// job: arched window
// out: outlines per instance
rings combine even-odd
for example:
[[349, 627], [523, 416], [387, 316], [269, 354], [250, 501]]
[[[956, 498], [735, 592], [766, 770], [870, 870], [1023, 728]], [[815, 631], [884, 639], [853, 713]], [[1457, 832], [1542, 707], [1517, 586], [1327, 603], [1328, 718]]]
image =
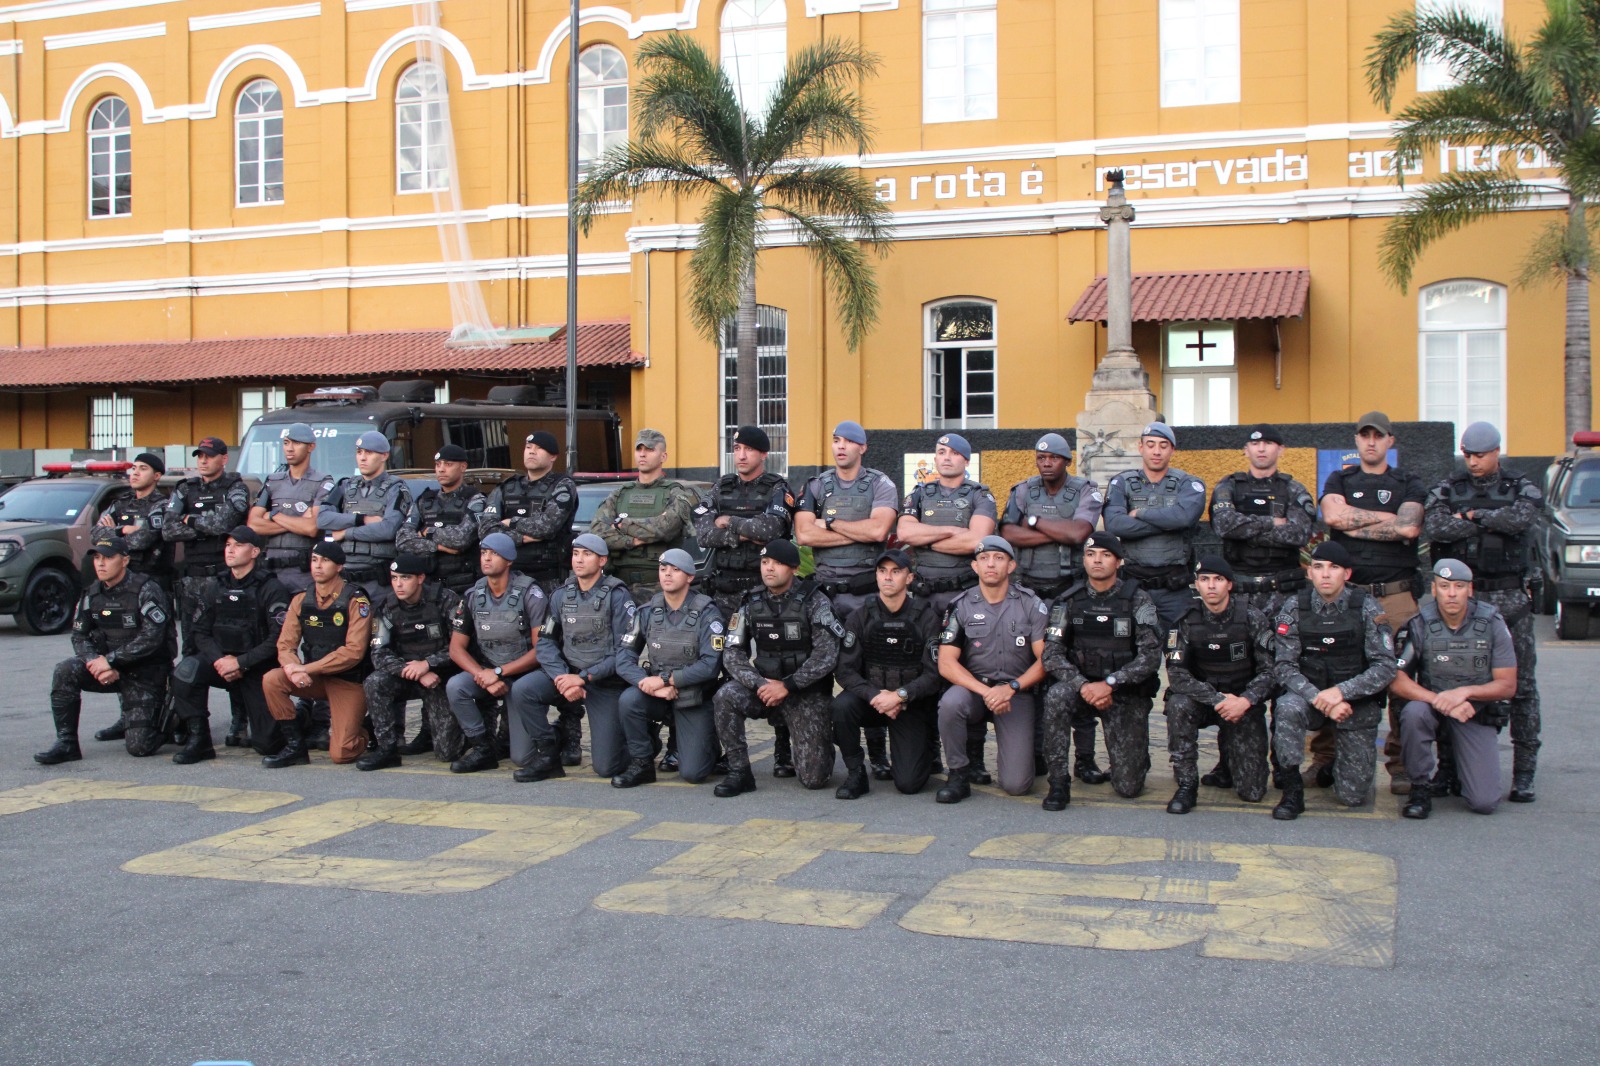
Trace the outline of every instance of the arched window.
[[[767, 470], [780, 474], [787, 474], [787, 314], [784, 309], [759, 304], [756, 309], [757, 330], [758, 424], [768, 435], [771, 445], [767, 460]], [[721, 350], [723, 366], [722, 383], [722, 468], [725, 473], [732, 470], [732, 436], [739, 425], [737, 407], [737, 324], [731, 319], [723, 324]]]
[[1464, 426], [1479, 420], [1490, 421], [1505, 432], [1506, 354], [1506, 287], [1485, 280], [1463, 279], [1440, 282], [1422, 289], [1419, 301], [1419, 419], [1454, 423], [1457, 440]]
[[579, 88], [579, 174], [586, 174], [594, 162], [610, 148], [626, 143], [628, 134], [628, 68], [622, 53], [611, 45], [596, 45], [580, 53]]
[[120, 97], [109, 96], [97, 101], [90, 114], [88, 125], [88, 164], [89, 214], [91, 218], [131, 215], [131, 116], [129, 108]]
[[997, 426], [997, 390], [996, 305], [987, 300], [955, 299], [928, 305], [925, 318], [927, 360], [925, 429], [993, 428]]
[[259, 78], [246, 85], [239, 95], [236, 108], [236, 201], [239, 207], [283, 202], [283, 117], [281, 96], [273, 82]]
[[731, 0], [723, 10], [721, 22], [721, 46], [722, 66], [734, 85], [742, 108], [751, 116], [762, 114], [772, 93], [782, 78], [786, 63], [786, 12], [784, 0]]
[[398, 80], [396, 92], [396, 161], [397, 191], [401, 193], [443, 191], [450, 187], [448, 140], [449, 136], [447, 86], [443, 72], [431, 63], [417, 62], [407, 68]]

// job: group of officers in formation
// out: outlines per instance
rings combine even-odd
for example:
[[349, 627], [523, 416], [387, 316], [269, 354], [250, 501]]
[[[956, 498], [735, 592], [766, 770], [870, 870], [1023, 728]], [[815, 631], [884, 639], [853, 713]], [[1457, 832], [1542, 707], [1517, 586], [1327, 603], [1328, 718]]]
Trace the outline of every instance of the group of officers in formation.
[[[745, 723], [759, 717], [774, 723], [773, 775], [822, 789], [842, 756], [841, 800], [863, 797], [875, 778], [912, 795], [943, 773], [938, 803], [960, 803], [980, 783], [1020, 796], [1046, 776], [1045, 810], [1067, 807], [1072, 777], [1136, 797], [1149, 771], [1149, 722], [1165, 662], [1168, 748], [1177, 788], [1166, 810], [1189, 812], [1205, 783], [1258, 803], [1275, 784], [1279, 820], [1300, 815], [1308, 782], [1355, 806], [1375, 783], [1377, 734], [1387, 714], [1386, 765], [1406, 818], [1427, 818], [1434, 797], [1459, 794], [1473, 812], [1492, 813], [1502, 797], [1497, 733], [1509, 724], [1513, 752], [1511, 802], [1532, 802], [1540, 726], [1526, 548], [1542, 494], [1528, 479], [1501, 468], [1499, 431], [1476, 422], [1460, 438], [1464, 468], [1431, 489], [1388, 462], [1396, 440], [1388, 417], [1372, 411], [1355, 425], [1357, 461], [1327, 478], [1319, 508], [1329, 536], [1313, 549], [1320, 501], [1279, 467], [1284, 438], [1269, 424], [1246, 430], [1245, 467], [1209, 490], [1209, 518], [1221, 553], [1195, 556], [1208, 487], [1173, 464], [1177, 434], [1160, 421], [1144, 427], [1135, 466], [1100, 485], [1070, 473], [1071, 447], [1055, 432], [1036, 441], [1036, 473], [1000, 499], [966, 475], [973, 449], [955, 432], [937, 438], [933, 476], [901, 499], [890, 476], [866, 465], [867, 431], [847, 420], [832, 434], [832, 464], [795, 494], [766, 464], [770, 441], [758, 426], [737, 429], [732, 466], [705, 496], [665, 476], [666, 438], [645, 428], [634, 444], [638, 479], [616, 488], [582, 535], [572, 535], [579, 490], [556, 466], [560, 442], [544, 431], [526, 437], [521, 472], [485, 495], [467, 484], [468, 453], [449, 445], [435, 455], [436, 484], [417, 494], [386, 468], [390, 443], [376, 430], [359, 437], [356, 474], [339, 480], [315, 469], [316, 432], [303, 422], [282, 431], [283, 464], [252, 499], [216, 437], [194, 448], [197, 472], [161, 494], [162, 458], [142, 453], [128, 473], [132, 493], [107, 511], [72, 633], [74, 656], [55, 667], [50, 702], [58, 740], [35, 758], [45, 765], [78, 759], [81, 693], [119, 692], [122, 720], [95, 735], [144, 756], [173, 741], [179, 765], [215, 758], [207, 704], [211, 688], [226, 689], [233, 709], [226, 745], [255, 747], [271, 769], [309, 762], [311, 748], [372, 771], [430, 751], [460, 774], [514, 762], [519, 783], [559, 777], [581, 761], [582, 720], [588, 718], [592, 769], [621, 789], [654, 782], [660, 770], [696, 783], [720, 773], [719, 798], [755, 790]], [[1198, 732], [1217, 726], [1220, 762], [1199, 775]], [[681, 545], [690, 532], [710, 554], [702, 573]], [[406, 705], [421, 700], [421, 728], [406, 741]], [[1422, 539], [1433, 561], [1426, 588], [1418, 571]], [[996, 739], [995, 774], [984, 765], [990, 724]], [[815, 572], [802, 579], [800, 546], [810, 548]], [[1109, 766], [1095, 759], [1099, 729]]]

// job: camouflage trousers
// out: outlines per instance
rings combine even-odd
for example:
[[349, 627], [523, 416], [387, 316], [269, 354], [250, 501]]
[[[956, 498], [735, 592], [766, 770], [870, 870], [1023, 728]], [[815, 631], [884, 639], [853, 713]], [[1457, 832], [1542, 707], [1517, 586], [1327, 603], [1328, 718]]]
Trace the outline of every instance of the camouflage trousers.
[[1232, 774], [1237, 794], [1247, 802], [1258, 802], [1265, 794], [1268, 775], [1268, 739], [1264, 706], [1254, 706], [1237, 722], [1231, 723], [1223, 720], [1213, 707], [1186, 696], [1168, 695], [1166, 702], [1169, 756], [1178, 786], [1198, 786], [1198, 730], [1214, 726], [1218, 728], [1218, 746]]
[[58, 737], [76, 736], [79, 725], [83, 693], [115, 693], [119, 696], [122, 719], [126, 730], [125, 746], [130, 755], [143, 757], [154, 754], [165, 740], [153, 727], [166, 698], [170, 663], [160, 661], [120, 670], [121, 678], [110, 684], [103, 684], [95, 679], [81, 659], [73, 658], [58, 662], [52, 675], [50, 706]]
[[819, 789], [827, 784], [834, 765], [833, 725], [830, 707], [832, 685], [820, 685], [793, 693], [775, 708], [764, 706], [752, 690], [735, 680], [729, 680], [720, 687], [713, 698], [713, 710], [717, 733], [732, 772], [748, 770], [750, 766], [744, 720], [752, 718], [771, 718], [773, 722], [784, 721], [792, 738], [793, 759], [799, 782], [808, 789]]
[[1111, 707], [1105, 710], [1096, 709], [1065, 683], [1056, 683], [1045, 697], [1045, 752], [1051, 781], [1066, 781], [1070, 775], [1071, 748], [1074, 719], [1099, 718], [1104, 726], [1111, 784], [1119, 795], [1131, 798], [1142, 792], [1149, 767], [1149, 716], [1153, 703], [1152, 698], [1128, 694], [1114, 695]]
[[376, 745], [380, 748], [398, 746], [405, 741], [403, 723], [406, 702], [416, 697], [421, 700], [424, 723], [432, 734], [434, 753], [439, 760], [447, 762], [459, 757], [466, 744], [460, 725], [451, 709], [444, 679], [434, 688], [430, 689], [389, 672], [374, 672], [363, 681], [367, 712], [372, 724]]
[[1333, 722], [1301, 697], [1293, 693], [1283, 693], [1277, 699], [1274, 724], [1273, 747], [1280, 765], [1286, 770], [1297, 770], [1305, 757], [1305, 741], [1308, 732], [1331, 727], [1335, 735], [1333, 791], [1340, 802], [1348, 806], [1358, 806], [1366, 800], [1376, 774], [1376, 741], [1378, 725], [1384, 716], [1385, 696], [1355, 702], [1353, 714], [1342, 722]]
[[[708, 587], [701, 590], [712, 596], [714, 602], [721, 613], [725, 624], [731, 626], [734, 614], [739, 610], [743, 597], [743, 591], [725, 592], [711, 592]], [[783, 715], [775, 713], [765, 714], [758, 713], [747, 717], [767, 717], [773, 727], [775, 735], [775, 747], [778, 754], [783, 755], [790, 747], [790, 727]], [[759, 578], [754, 587], [759, 587]], [[720, 727], [717, 733], [720, 740]], [[756, 706], [761, 706], [758, 700]]]
[[1513, 774], [1531, 779], [1536, 770], [1538, 752], [1541, 746], [1541, 705], [1536, 676], [1537, 656], [1531, 600], [1524, 588], [1476, 592], [1475, 596], [1499, 608], [1511, 633], [1518, 670], [1517, 692], [1510, 701], [1509, 731], [1513, 747]]

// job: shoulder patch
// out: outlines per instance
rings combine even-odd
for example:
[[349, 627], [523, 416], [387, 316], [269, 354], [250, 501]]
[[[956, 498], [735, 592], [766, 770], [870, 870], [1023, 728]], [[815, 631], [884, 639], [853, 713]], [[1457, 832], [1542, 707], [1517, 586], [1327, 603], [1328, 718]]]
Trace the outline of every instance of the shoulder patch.
[[1279, 635], [1287, 635], [1291, 628], [1289, 622], [1279, 622], [1276, 628], [1276, 633]]
[[1205, 491], [1205, 487], [1203, 483], [1197, 479], [1191, 482], [1192, 488], [1196, 491], [1203, 492]]
[[725, 641], [722, 635], [712, 636], [711, 644], [714, 651], [724, 651]]
[[725, 628], [722, 622], [718, 621], [711, 621], [708, 627], [710, 631], [715, 634], [720, 634], [724, 632]]

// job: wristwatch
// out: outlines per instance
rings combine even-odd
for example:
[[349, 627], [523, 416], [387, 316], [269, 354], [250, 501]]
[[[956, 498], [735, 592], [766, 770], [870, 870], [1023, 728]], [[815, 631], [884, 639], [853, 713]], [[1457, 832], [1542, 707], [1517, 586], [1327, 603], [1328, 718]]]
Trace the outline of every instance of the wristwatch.
[[822, 524], [825, 530], [831, 532], [833, 523], [835, 519], [832, 517], [828, 517], [823, 520]]
[[1031, 529], [1037, 527], [1038, 520], [1038, 516], [1034, 515], [1029, 515], [1026, 519], [1025, 525]]
[[1022, 692], [1022, 687], [1019, 681], [1015, 679], [1008, 682], [1009, 687], [1015, 692]]
[[1104, 678], [1104, 682], [1108, 687], [1115, 688], [1118, 682], [1115, 674], [1113, 673]]
[[895, 690], [895, 695], [903, 704], [909, 701], [909, 695], [906, 688], [902, 687]]
[[498, 678], [503, 677], [503, 666], [494, 666], [493, 671], [494, 675]]

